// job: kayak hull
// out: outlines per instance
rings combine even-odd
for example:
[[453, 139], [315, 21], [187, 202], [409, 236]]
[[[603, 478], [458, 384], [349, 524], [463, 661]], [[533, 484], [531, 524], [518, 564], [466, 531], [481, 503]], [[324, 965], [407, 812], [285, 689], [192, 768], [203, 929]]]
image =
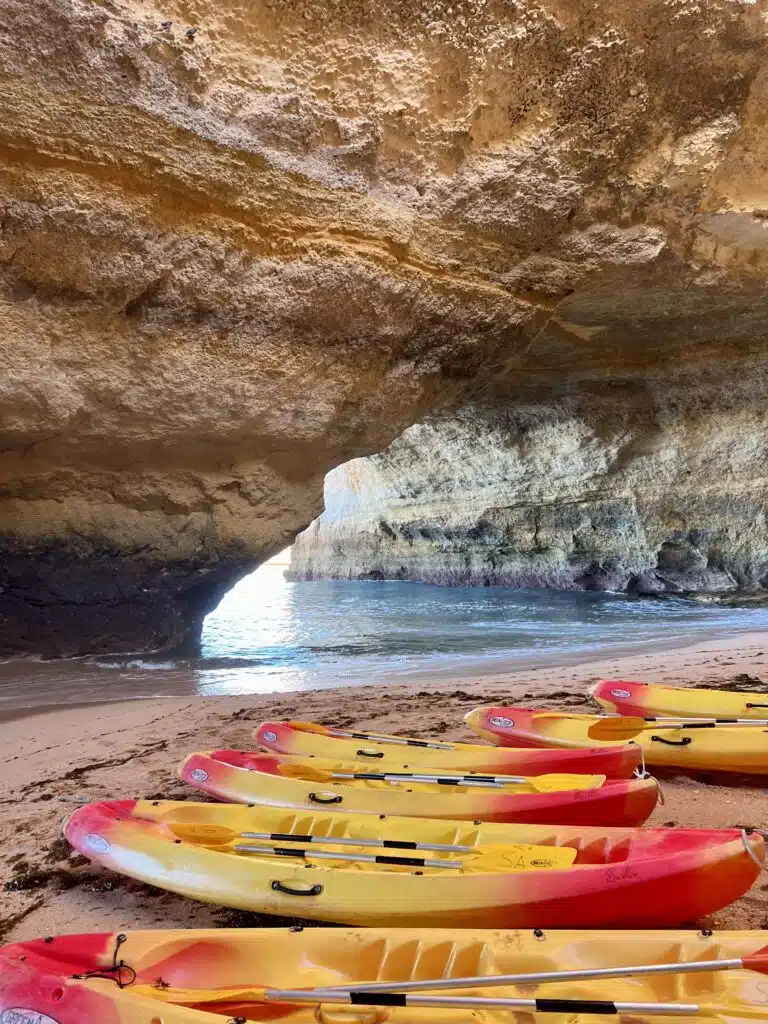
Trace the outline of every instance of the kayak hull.
[[[456, 771], [468, 771], [535, 776], [552, 773], [602, 774], [609, 778], [630, 778], [640, 766], [641, 760], [637, 746], [630, 744], [609, 748], [584, 750], [513, 748], [456, 742], [451, 742], [449, 750], [432, 749], [421, 744], [440, 741], [427, 741], [401, 737], [390, 737], [398, 743], [378, 742], [369, 738], [351, 739], [333, 736], [332, 730], [310, 723], [284, 721], [265, 721], [252, 733], [259, 746], [280, 754], [336, 758], [359, 761], [367, 760], [381, 767], [406, 761], [415, 767]], [[309, 723], [313, 729], [302, 728]]]
[[[694, 771], [716, 771], [768, 775], [768, 734], [763, 726], [746, 726], [734, 728], [645, 730], [638, 732], [634, 741], [642, 751], [647, 764], [659, 767], [671, 767]], [[600, 719], [595, 715], [573, 714], [509, 707], [482, 707], [469, 712], [465, 719], [466, 724], [480, 735], [504, 745], [569, 748], [611, 746], [613, 741], [592, 739], [588, 733], [589, 727]]]
[[279, 774], [284, 765], [300, 768], [295, 760], [272, 755], [225, 750], [189, 754], [180, 767], [179, 776], [191, 785], [220, 800], [310, 810], [329, 805], [350, 812], [495, 822], [562, 823], [588, 822], [594, 825], [639, 825], [647, 820], [658, 802], [658, 786], [653, 779], [612, 780], [592, 789], [534, 793], [506, 792], [498, 789], [449, 787], [443, 786], [394, 785], [384, 782], [318, 782]]
[[[110, 801], [78, 808], [66, 821], [63, 833], [76, 850], [101, 866], [147, 883], [206, 902], [265, 913], [375, 927], [395, 924], [412, 927], [670, 927], [710, 913], [740, 897], [756, 879], [765, 850], [762, 838], [735, 830], [617, 829], [529, 826], [470, 825], [463, 823], [369, 817], [359, 825], [357, 816], [276, 812], [270, 809], [159, 801]], [[523, 844], [576, 849], [576, 860], [570, 867], [541, 870], [421, 870], [416, 867], [334, 864], [249, 854], [179, 838], [171, 822], [224, 825], [233, 830], [319, 836], [315, 851], [325, 836], [391, 837], [464, 844], [497, 859], [500, 848]]]
[[[263, 928], [251, 929], [126, 931], [119, 956], [137, 972], [136, 984], [121, 989], [105, 979], [78, 979], [71, 977], [111, 969], [117, 934], [69, 935], [12, 944], [0, 949], [0, 1021], [20, 1024], [216, 1024], [239, 1017], [251, 1022], [379, 1024], [386, 1020], [396, 1024], [477, 1024], [477, 1011], [439, 1008], [431, 1009], [343, 1007], [265, 1003], [235, 995], [239, 991], [268, 985], [285, 989], [348, 984], [376, 980], [406, 981], [546, 970], [568, 970], [649, 963], [744, 958], [759, 948], [765, 937], [761, 932], [634, 931], [558, 932], [471, 930], [437, 930], [321, 928]], [[662, 1001], [711, 1002], [724, 1005], [728, 1014], [698, 1019], [725, 1024], [754, 1024], [756, 1010], [768, 1003], [759, 975], [742, 970], [720, 973], [604, 979], [533, 986], [462, 990], [456, 994], [658, 1002]], [[530, 1017], [539, 1024], [592, 1024], [594, 1015], [549, 1013]], [[481, 1015], [486, 1024], [510, 1024], [510, 1011], [488, 1010]], [[660, 1018], [633, 1014], [636, 1024], [651, 1024]], [[197, 1005], [183, 1006], [175, 1000], [198, 996]], [[159, 977], [168, 988], [156, 986]]]
[[621, 680], [602, 680], [589, 688], [589, 692], [597, 702], [613, 714], [647, 717], [660, 716], [691, 718], [715, 718], [768, 719], [768, 693], [733, 692], [711, 689], [672, 687]]

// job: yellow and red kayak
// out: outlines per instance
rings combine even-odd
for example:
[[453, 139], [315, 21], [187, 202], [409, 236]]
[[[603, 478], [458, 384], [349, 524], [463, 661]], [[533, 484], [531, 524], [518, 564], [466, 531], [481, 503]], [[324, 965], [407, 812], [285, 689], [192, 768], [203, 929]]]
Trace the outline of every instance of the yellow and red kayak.
[[641, 765], [639, 749], [632, 744], [585, 750], [514, 748], [348, 731], [300, 721], [265, 721], [254, 732], [254, 738], [261, 747], [283, 755], [316, 756], [382, 764], [408, 763], [417, 767], [534, 776], [552, 773], [602, 774], [609, 778], [630, 778]]
[[[768, 774], [768, 734], [764, 726], [720, 726], [713, 728], [653, 728], [650, 722], [648, 728], [638, 729], [633, 741], [641, 748], [648, 765], [707, 771], [727, 771], [756, 774]], [[464, 722], [480, 735], [503, 745], [572, 748], [610, 745], [616, 741], [595, 739], [589, 735], [590, 728], [601, 720], [600, 716], [500, 706], [478, 708], [468, 713]]]
[[373, 772], [370, 764], [315, 758], [300, 759], [277, 755], [228, 750], [191, 753], [178, 769], [181, 779], [219, 800], [312, 810], [326, 805], [351, 812], [502, 822], [588, 823], [598, 825], [640, 825], [650, 816], [658, 801], [658, 787], [654, 779], [606, 780], [604, 776], [557, 776], [556, 789], [543, 791], [539, 789], [550, 776], [535, 777], [518, 784], [484, 787], [475, 782], [463, 784], [380, 780], [373, 778], [337, 778], [342, 774], [371, 775], [410, 771], [406, 766], [388, 766], [383, 773]]
[[[506, 1009], [379, 1007], [265, 1001], [265, 988], [296, 989], [336, 986], [350, 988], [368, 982], [391, 982], [394, 991], [405, 982], [549, 971], [595, 970], [631, 965], [743, 959], [752, 956], [765, 942], [765, 932], [655, 931], [526, 931], [311, 928], [260, 928], [256, 929], [165, 930], [57, 936], [0, 947], [0, 1020], [5, 1024], [225, 1024], [229, 1022], [311, 1024], [507, 1024], [520, 1018], [542, 1024], [588, 1024], [607, 1019], [588, 1010], [515, 1014]], [[621, 1018], [641, 1024], [687, 1019], [719, 1024], [745, 1024], [768, 1019], [768, 996], [762, 975], [740, 968], [726, 972], [633, 975], [628, 977], [444, 990], [468, 997], [537, 997], [543, 999], [616, 1002], [714, 1004], [723, 1012], [691, 1017], [652, 1016], [637, 1012]]]
[[266, 808], [164, 801], [111, 801], [79, 807], [64, 824], [64, 834], [76, 850], [100, 865], [139, 880], [195, 899], [248, 910], [359, 925], [538, 927], [672, 926], [708, 914], [739, 898], [756, 880], [766, 851], [761, 837], [735, 830], [643, 829], [600, 829], [592, 827], [482, 824], [316, 812], [311, 814]]
[[590, 687], [588, 691], [598, 703], [613, 713], [634, 716], [663, 716], [687, 718], [701, 718], [768, 719], [768, 693], [750, 692], [733, 692], [714, 689], [686, 688], [619, 680], [603, 680]]

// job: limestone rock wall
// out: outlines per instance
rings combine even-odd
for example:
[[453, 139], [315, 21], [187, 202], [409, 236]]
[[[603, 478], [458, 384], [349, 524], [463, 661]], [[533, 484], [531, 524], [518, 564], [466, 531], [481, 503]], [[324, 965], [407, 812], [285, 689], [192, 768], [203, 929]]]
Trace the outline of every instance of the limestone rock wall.
[[535, 386], [541, 397], [585, 376], [598, 393], [626, 374], [662, 373], [674, 363], [683, 390], [694, 387], [701, 364], [728, 388], [764, 346], [768, 142], [766, 132], [766, 5], [764, 0], [596, 0], [247, 0], [2, 0], [0, 45], [0, 653], [64, 654], [171, 647], [196, 638], [203, 616], [237, 577], [280, 548], [320, 511], [323, 474], [348, 459], [380, 451], [411, 424], [475, 399], [504, 406]]
[[634, 593], [763, 592], [768, 586], [768, 435], [762, 391], [768, 383], [768, 367], [760, 362], [725, 390], [716, 378], [700, 370], [694, 390], [685, 392], [678, 375], [664, 381], [617, 384], [611, 395], [564, 397], [544, 405], [530, 401], [504, 407], [467, 407], [450, 420], [411, 427], [382, 454], [350, 462], [327, 475], [324, 513], [294, 543], [291, 568], [292, 578], [399, 578], [446, 584], [496, 585], [622, 590]]

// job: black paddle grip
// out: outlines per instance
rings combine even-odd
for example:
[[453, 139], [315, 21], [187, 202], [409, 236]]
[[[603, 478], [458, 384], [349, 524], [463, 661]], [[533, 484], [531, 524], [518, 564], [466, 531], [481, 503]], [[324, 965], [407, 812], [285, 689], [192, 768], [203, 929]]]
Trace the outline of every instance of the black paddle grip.
[[600, 1014], [618, 1014], [615, 1002], [594, 1000], [548, 999], [536, 999], [536, 1011], [550, 1013], [577, 1013]]

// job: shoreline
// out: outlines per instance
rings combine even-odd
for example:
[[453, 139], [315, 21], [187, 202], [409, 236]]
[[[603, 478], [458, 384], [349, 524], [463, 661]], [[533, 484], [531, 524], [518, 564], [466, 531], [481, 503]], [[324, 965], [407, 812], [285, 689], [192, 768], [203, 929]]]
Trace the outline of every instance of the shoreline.
[[[332, 682], [332, 667], [314, 670], [314, 678], [303, 686], [277, 685], [287, 677], [275, 673], [274, 688], [256, 689], [247, 666], [209, 668], [181, 666], [160, 670], [135, 667], [106, 668], [79, 658], [62, 660], [14, 659], [0, 662], [0, 723], [65, 708], [70, 709], [96, 707], [105, 704], [165, 700], [203, 700], [284, 697], [291, 693], [302, 694], [355, 690], [362, 684], [356, 681]], [[752, 659], [765, 654], [768, 674], [768, 628], [731, 630], [725, 638], [714, 631], [703, 638], [689, 638], [682, 645], [668, 639], [641, 640], [600, 648], [571, 648], [516, 656], [513, 652], [483, 656], [468, 655], [459, 659], [452, 655], [430, 655], [432, 669], [426, 673], [419, 666], [408, 668], [408, 659], [381, 659], [381, 667], [370, 661], [362, 669], [352, 660], [343, 666], [344, 673], [357, 675], [367, 672], [375, 680], [368, 685], [378, 689], [393, 686], [443, 686], [491, 682], [514, 684], [536, 673], [559, 670], [602, 676], [645, 672], [651, 682], [670, 681], [656, 665], [663, 655], [675, 659], [715, 653], [723, 656], [737, 652]], [[74, 693], [72, 701], [56, 701], [57, 686], [66, 691], [71, 676], [82, 682], [86, 676], [90, 690], [103, 680], [108, 690], [120, 688], [126, 693], [134, 683], [140, 690], [154, 683], [161, 693], [140, 692], [134, 695], [85, 698]], [[46, 680], [39, 703], [16, 704], [16, 693], [30, 690], [41, 677]], [[4, 688], [13, 688], [14, 697], [3, 698]], [[220, 680], [220, 673], [231, 673], [231, 682]], [[218, 689], [218, 693], [199, 693], [199, 689]], [[295, 671], [312, 677], [313, 669]], [[239, 689], [237, 679], [240, 672], [243, 678]]]
[[[178, 763], [192, 750], [253, 747], [252, 730], [265, 718], [302, 718], [336, 726], [478, 742], [463, 726], [463, 714], [481, 703], [514, 703], [573, 711], [598, 710], [584, 692], [587, 685], [599, 678], [630, 678], [687, 685], [742, 684], [768, 692], [768, 631], [759, 631], [745, 640], [743, 635], [705, 641], [676, 649], [495, 674], [492, 678], [463, 677], [417, 684], [402, 683], [234, 696], [131, 699], [18, 710], [21, 714], [0, 716], [0, 740], [5, 755], [0, 790], [0, 880], [5, 886], [0, 932], [1, 942], [63, 932], [275, 924], [274, 918], [197, 903], [98, 869], [71, 853], [60, 832], [61, 819], [80, 802], [118, 798], [202, 799], [175, 776]], [[749, 786], [674, 773], [661, 781], [666, 803], [656, 809], [648, 824], [696, 827], [762, 826], [768, 821], [768, 792], [764, 785]], [[760, 881], [738, 902], [700, 925], [721, 928], [768, 928], [768, 890]]]

